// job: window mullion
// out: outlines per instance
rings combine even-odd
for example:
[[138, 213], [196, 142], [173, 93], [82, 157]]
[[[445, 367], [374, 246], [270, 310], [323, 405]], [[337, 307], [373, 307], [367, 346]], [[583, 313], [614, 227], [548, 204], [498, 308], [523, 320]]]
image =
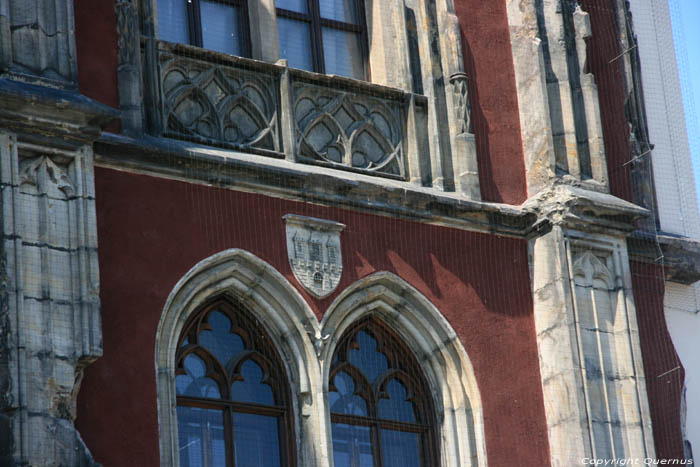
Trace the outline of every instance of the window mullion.
[[260, 57], [252, 57], [252, 50], [248, 4], [246, 0], [242, 2], [234, 2], [230, 4], [240, 9], [238, 19], [241, 38], [241, 54], [246, 57], [260, 59]]
[[233, 422], [233, 416], [231, 407], [226, 407], [224, 415], [224, 423], [225, 425], [224, 429], [225, 437], [226, 442], [225, 443], [227, 455], [227, 467], [235, 467], [235, 447], [234, 443]]
[[193, 0], [187, 3], [192, 6], [193, 16], [193, 25], [194, 35], [194, 45], [198, 47], [203, 47], [201, 13], [200, 0]]
[[381, 444], [380, 430], [380, 426], [379, 422], [372, 424], [371, 431], [371, 436], [372, 448], [374, 460], [374, 467], [383, 467], [382, 449]]
[[314, 65], [314, 71], [321, 73], [325, 73], [325, 67], [323, 51], [323, 43], [321, 26], [320, 9], [319, 0], [308, 0], [308, 6], [311, 19], [312, 39], [312, 57]]

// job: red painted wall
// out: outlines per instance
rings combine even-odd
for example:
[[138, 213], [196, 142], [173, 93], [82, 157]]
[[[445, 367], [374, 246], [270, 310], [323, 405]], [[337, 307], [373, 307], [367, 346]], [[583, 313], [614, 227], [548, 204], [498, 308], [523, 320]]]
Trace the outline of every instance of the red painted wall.
[[684, 459], [683, 438], [681, 427], [681, 399], [685, 373], [674, 347], [666, 323], [663, 304], [665, 284], [662, 266], [631, 262], [631, 269], [635, 303], [638, 319], [639, 330], [656, 451], [658, 459]]
[[633, 201], [633, 187], [631, 181], [631, 165], [626, 163], [632, 159], [631, 149], [629, 144], [630, 130], [625, 111], [625, 94], [623, 86], [623, 60], [619, 59], [610, 62], [621, 53], [616, 15], [612, 2], [603, 0], [581, 0], [580, 4], [589, 15], [592, 29], [592, 36], [587, 42], [588, 71], [594, 74], [598, 89], [605, 150], [611, 193], [616, 196], [629, 201]]
[[[549, 454], [531, 300], [526, 241], [475, 233], [221, 189], [99, 168], [95, 169], [104, 347], [104, 356], [87, 369], [78, 400], [77, 426], [96, 459], [106, 467], [130, 465], [159, 466], [158, 428], [154, 366], [155, 333], [166, 298], [178, 280], [200, 260], [222, 250], [235, 247], [247, 250], [276, 267], [303, 295], [319, 318], [341, 290], [360, 278], [377, 271], [391, 271], [408, 281], [441, 310], [462, 340], [472, 362], [481, 393], [484, 415], [487, 454], [490, 467], [511, 466], [514, 458], [520, 466], [548, 466]], [[323, 300], [315, 300], [299, 286], [293, 276], [287, 258], [283, 214], [292, 213], [335, 220], [347, 225], [342, 235], [343, 276], [336, 293]]]
[[479, 175], [483, 200], [519, 205], [527, 199], [527, 191], [513, 60], [505, 0], [454, 0], [455, 10], [460, 22], [463, 39], [462, 44], [466, 71], [470, 81], [469, 91], [472, 108], [472, 122], [477, 144]]
[[[75, 28], [76, 43], [78, 63], [79, 87], [80, 92], [88, 97], [115, 108], [119, 108], [119, 101], [117, 79], [117, 41], [116, 18], [114, 0], [74, 0]], [[119, 123], [109, 126], [108, 131], [119, 131]]]

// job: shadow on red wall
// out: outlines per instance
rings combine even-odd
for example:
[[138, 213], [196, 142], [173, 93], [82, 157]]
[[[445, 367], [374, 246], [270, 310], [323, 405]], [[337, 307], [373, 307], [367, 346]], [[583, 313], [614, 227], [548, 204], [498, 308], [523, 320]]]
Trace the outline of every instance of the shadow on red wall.
[[[548, 462], [549, 455], [530, 290], [527, 248], [525, 241], [463, 231], [228, 190], [97, 168], [96, 181], [104, 356], [88, 368], [79, 397], [77, 426], [98, 461], [107, 466], [126, 466], [138, 460], [138, 465], [159, 466], [154, 351], [156, 329], [167, 297], [178, 280], [199, 261], [219, 251], [233, 247], [248, 250], [279, 270], [301, 293], [319, 318], [339, 292], [352, 283], [376, 271], [392, 271], [410, 283], [442, 311], [464, 344], [470, 357], [481, 392], [489, 466], [508, 466], [517, 458], [519, 465], [543, 466]], [[347, 225], [342, 234], [343, 276], [336, 292], [324, 300], [314, 300], [294, 279], [287, 257], [283, 214], [292, 213], [335, 220]]]

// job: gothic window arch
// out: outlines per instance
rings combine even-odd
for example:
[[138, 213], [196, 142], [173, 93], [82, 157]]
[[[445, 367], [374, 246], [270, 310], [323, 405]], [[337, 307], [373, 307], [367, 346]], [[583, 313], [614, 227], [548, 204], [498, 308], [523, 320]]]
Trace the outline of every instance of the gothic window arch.
[[[404, 378], [403, 383], [407, 389], [405, 397], [402, 389], [386, 384], [374, 399], [392, 401], [392, 391], [405, 408], [413, 406], [417, 422], [415, 428], [426, 428], [418, 445], [426, 451], [415, 457], [397, 456], [400, 462], [382, 465], [404, 467], [441, 465], [447, 467], [486, 466], [486, 456], [481, 399], [471, 363], [459, 337], [439, 310], [424, 296], [404, 280], [390, 272], [377, 272], [352, 284], [337, 296], [324, 315], [321, 323], [319, 356], [323, 364], [323, 375], [329, 397], [328, 417], [331, 431], [335, 422], [342, 420], [331, 406], [339, 397], [330, 395], [341, 389], [332, 377], [341, 372], [343, 349], [349, 345], [351, 350], [366, 348], [393, 356], [387, 359], [385, 371], [383, 363], [377, 381], [387, 382], [396, 366], [412, 379]], [[363, 330], [376, 341], [376, 345], [364, 337], [355, 343], [347, 340], [359, 335]], [[360, 396], [353, 388], [341, 395]], [[382, 463], [363, 463], [361, 458], [359, 465], [378, 466]], [[332, 434], [328, 439], [333, 449], [336, 443]], [[400, 417], [408, 411], [394, 410]], [[384, 420], [369, 420], [377, 426]], [[368, 422], [358, 417], [357, 421], [369, 426]], [[395, 423], [391, 427], [412, 427]], [[410, 444], [394, 443], [401, 448]], [[336, 462], [334, 467], [344, 466]]]
[[220, 298], [210, 302], [190, 317], [179, 338], [175, 365], [180, 466], [227, 466], [256, 465], [272, 467], [294, 465], [293, 443], [293, 424], [291, 420], [290, 393], [284, 368], [274, 345], [260, 322], [241, 305], [229, 299]]
[[[160, 466], [165, 467], [178, 467], [186, 464], [180, 462], [180, 429], [177, 410], [179, 403], [187, 402], [178, 393], [178, 383], [182, 389], [193, 383], [177, 381], [183, 370], [175, 364], [188, 353], [197, 355], [196, 348], [188, 347], [195, 322], [199, 322], [200, 332], [208, 331], [207, 326], [213, 326], [202, 313], [211, 312], [215, 303], [223, 303], [240, 323], [231, 320], [230, 330], [238, 330], [238, 334], [251, 334], [244, 329], [255, 329], [265, 337], [256, 336], [248, 350], [258, 350], [262, 355], [252, 360], [257, 365], [278, 363], [277, 371], [284, 374], [288, 397], [285, 408], [289, 426], [285, 440], [290, 440], [284, 451], [290, 453], [282, 465], [313, 466], [327, 465], [327, 454], [317, 446], [324, 444], [325, 430], [324, 414], [321, 408], [323, 397], [315, 397], [323, 383], [312, 338], [319, 334], [318, 320], [296, 289], [274, 268], [251, 253], [240, 249], [230, 249], [216, 253], [193, 266], [175, 285], [164, 306], [157, 332], [155, 346], [160, 442]], [[249, 413], [254, 411], [244, 409], [261, 408], [276, 416], [274, 407], [243, 401], [235, 407]], [[206, 365], [214, 366], [211, 360], [207, 362], [199, 351], [200, 367], [198, 376], [213, 377], [207, 373]], [[275, 384], [269, 384], [273, 397], [284, 396], [282, 387], [275, 393]], [[236, 365], [245, 383], [246, 371], [245, 364]], [[247, 358], [237, 358], [236, 363], [244, 362]], [[229, 369], [235, 364], [229, 359]], [[235, 444], [235, 425], [232, 439]]]
[[334, 467], [382, 466], [423, 467], [439, 465], [434, 405], [430, 393], [429, 387], [414, 355], [394, 332], [376, 316], [369, 315], [347, 329], [335, 349], [330, 370], [328, 396], [331, 415]]

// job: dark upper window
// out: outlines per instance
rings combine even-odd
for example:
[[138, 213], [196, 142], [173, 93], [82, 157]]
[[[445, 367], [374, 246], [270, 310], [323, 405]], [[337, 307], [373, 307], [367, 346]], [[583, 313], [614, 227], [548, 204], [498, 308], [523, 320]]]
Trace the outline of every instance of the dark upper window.
[[368, 61], [367, 36], [363, 0], [276, 0], [277, 22], [281, 58], [287, 59], [291, 67], [322, 73], [335, 74], [358, 79], [368, 79]]
[[167, 41], [188, 44], [234, 55], [243, 56], [250, 56], [246, 0], [157, 0], [158, 30], [159, 38]]
[[218, 301], [205, 307], [188, 321], [180, 337], [176, 359], [176, 384], [180, 466], [185, 467], [253, 466], [280, 467], [294, 464], [291, 417], [289, 407], [289, 392], [286, 376], [275, 348], [259, 322], [244, 309], [227, 301]]
[[438, 465], [433, 405], [426, 381], [413, 354], [387, 326], [376, 318], [369, 317], [354, 325], [341, 339], [333, 357], [329, 382], [329, 401], [331, 415], [334, 467], [426, 467]]

